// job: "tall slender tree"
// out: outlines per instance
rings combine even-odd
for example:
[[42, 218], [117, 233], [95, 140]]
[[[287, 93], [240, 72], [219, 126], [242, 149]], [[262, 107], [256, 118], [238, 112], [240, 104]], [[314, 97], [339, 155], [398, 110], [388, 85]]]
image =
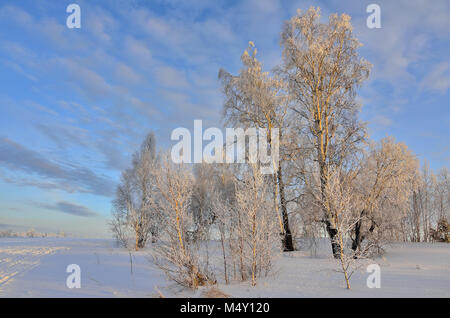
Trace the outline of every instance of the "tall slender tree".
[[[369, 75], [370, 64], [360, 57], [357, 50], [361, 45], [353, 35], [349, 16], [345, 14], [340, 15], [334, 14], [330, 15], [328, 23], [320, 23], [320, 8], [311, 8], [303, 14], [299, 9], [296, 16], [285, 22], [281, 37], [281, 43], [283, 50], [283, 64], [280, 70], [288, 84], [289, 92], [293, 100], [293, 109], [297, 115], [299, 123], [304, 123], [306, 128], [303, 133], [310, 135], [311, 145], [315, 150], [312, 161], [316, 163], [320, 181], [318, 189], [322, 201], [326, 201], [326, 187], [330, 166], [337, 167], [343, 165], [348, 156], [357, 149], [358, 144], [362, 141], [365, 135], [363, 127], [358, 121], [357, 116], [360, 107], [356, 101], [356, 90]], [[323, 222], [331, 239], [333, 255], [338, 258], [340, 249], [339, 244], [334, 238], [337, 232], [332, 216], [323, 208]]]
[[[269, 147], [272, 149], [275, 143], [271, 139], [273, 128], [279, 129], [279, 145], [282, 149], [285, 143], [284, 132], [288, 130], [286, 119], [289, 99], [286, 93], [286, 87], [283, 81], [279, 78], [275, 76], [271, 77], [268, 72], [263, 72], [261, 63], [257, 60], [256, 55], [257, 51], [252, 42], [249, 42], [249, 47], [246, 49], [241, 57], [243, 67], [238, 75], [234, 76], [224, 70], [219, 70], [219, 77], [223, 85], [223, 89], [226, 99], [224, 105], [224, 116], [228, 123], [245, 128], [252, 127], [266, 129], [267, 133]], [[275, 210], [279, 218], [280, 230], [283, 237], [283, 246], [285, 251], [293, 251], [294, 247], [289, 222], [285, 192], [285, 186], [283, 176], [283, 153], [282, 150], [278, 162], [273, 162], [273, 166], [275, 170], [273, 180], [273, 193]]]
[[156, 143], [154, 134], [151, 132], [146, 137], [141, 146], [140, 150], [133, 154], [132, 167], [126, 170], [122, 173], [121, 182], [118, 186], [115, 199], [113, 202], [113, 219], [111, 225], [113, 231], [117, 239], [124, 245], [129, 245], [129, 236], [134, 236], [134, 245], [135, 251], [143, 248], [150, 236], [154, 242], [158, 237], [160, 221], [158, 211], [152, 205], [158, 194], [155, 190], [155, 183], [154, 172], [158, 161], [155, 147]]

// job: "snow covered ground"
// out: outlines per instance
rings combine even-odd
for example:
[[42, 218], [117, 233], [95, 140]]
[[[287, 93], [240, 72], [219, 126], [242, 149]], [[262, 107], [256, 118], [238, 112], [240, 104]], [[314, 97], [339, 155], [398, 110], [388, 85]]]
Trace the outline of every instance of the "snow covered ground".
[[[157, 295], [155, 287], [167, 285], [167, 281], [162, 273], [154, 269], [145, 252], [133, 253], [133, 274], [131, 274], [130, 257], [127, 250], [116, 248], [112, 240], [97, 240], [57, 238], [52, 239], [40, 238], [15, 238], [7, 239], [1, 238], [0, 243], [0, 297], [153, 297]], [[68, 264], [76, 264], [80, 266], [81, 272], [81, 289], [69, 289], [66, 285], [66, 280], [70, 273], [65, 272]]]
[[[152, 264], [148, 251], [132, 252], [133, 270], [131, 274], [130, 257], [128, 251], [115, 247], [113, 240], [76, 239], [62, 238], [0, 238], [0, 297], [158, 297], [160, 293], [167, 297], [197, 297], [202, 295], [202, 290], [194, 292], [184, 289], [167, 280], [161, 271]], [[254, 288], [247, 283], [218, 284], [218, 289], [232, 297], [450, 297], [450, 244], [436, 243], [420, 243], [394, 244], [388, 248], [385, 257], [376, 260], [381, 266], [381, 289], [369, 289], [365, 283], [369, 274], [363, 270], [354, 274], [351, 280], [352, 289], [346, 291], [342, 274], [336, 271], [336, 261], [330, 258], [328, 245], [325, 240], [319, 246], [317, 256], [312, 258], [307, 250], [283, 254], [276, 260], [274, 272], [268, 277], [261, 279]], [[65, 270], [69, 264], [78, 264], [81, 269], [81, 288], [69, 289], [66, 285], [66, 280], [69, 274]]]
[[381, 289], [368, 288], [366, 281], [370, 273], [366, 273], [366, 265], [359, 271], [355, 272], [351, 278], [351, 290], [346, 290], [343, 274], [335, 271], [338, 267], [336, 262], [327, 251], [331, 249], [328, 242], [322, 242], [319, 255], [315, 258], [310, 257], [308, 252], [297, 251], [284, 256], [278, 261], [277, 266], [278, 273], [273, 276], [261, 280], [256, 287], [246, 286], [240, 288], [236, 286], [222, 286], [221, 290], [236, 297], [450, 297], [450, 245], [437, 243], [433, 244], [415, 243], [395, 244], [388, 248], [385, 256], [374, 261], [380, 265], [381, 271]]

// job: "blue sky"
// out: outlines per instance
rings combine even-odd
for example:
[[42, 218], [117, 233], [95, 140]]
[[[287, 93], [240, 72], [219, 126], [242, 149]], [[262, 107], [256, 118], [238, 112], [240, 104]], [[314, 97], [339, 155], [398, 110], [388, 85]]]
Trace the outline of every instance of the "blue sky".
[[[280, 1], [275, 0], [229, 1], [178, 0], [162, 1], [3, 1], [0, 8], [0, 228], [31, 228], [46, 231], [62, 230], [76, 235], [96, 237], [109, 236], [106, 224], [110, 213], [112, 197], [122, 169], [127, 167], [131, 154], [150, 129], [155, 130], [160, 146], [170, 146], [170, 132], [177, 127], [193, 127], [193, 119], [203, 119], [203, 127], [220, 126], [222, 97], [217, 77], [219, 67], [235, 73], [240, 69], [240, 56], [250, 40], [254, 42], [265, 68], [269, 70], [280, 61], [279, 36], [283, 22], [295, 14], [297, 9], [307, 10], [311, 5], [320, 6], [324, 20], [332, 12], [351, 14], [355, 33], [362, 43], [361, 54], [374, 65], [370, 79], [360, 91], [359, 98], [363, 104], [362, 119], [369, 122], [370, 135], [376, 140], [390, 134], [404, 142], [423, 160], [427, 159], [434, 170], [449, 165], [450, 159], [450, 59], [450, 1]], [[81, 29], [67, 29], [66, 24], [66, 6], [75, 2], [81, 6]], [[381, 29], [369, 29], [366, 25], [366, 6], [374, 2], [381, 6]]]

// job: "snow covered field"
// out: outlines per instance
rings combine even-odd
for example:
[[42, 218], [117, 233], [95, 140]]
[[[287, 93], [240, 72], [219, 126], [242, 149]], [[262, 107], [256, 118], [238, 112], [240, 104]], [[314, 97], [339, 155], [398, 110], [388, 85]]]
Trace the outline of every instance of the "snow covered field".
[[[1, 238], [0, 243], [0, 297], [158, 297], [160, 293], [166, 297], [200, 297], [205, 290], [193, 292], [184, 289], [167, 280], [162, 272], [152, 264], [148, 251], [132, 252], [133, 272], [131, 274], [130, 257], [128, 251], [115, 247], [113, 240], [76, 239], [62, 238]], [[417, 243], [395, 244], [388, 248], [386, 257], [375, 260], [381, 265], [381, 289], [369, 289], [366, 285], [366, 280], [369, 274], [364, 271], [355, 273], [351, 280], [352, 289], [346, 291], [342, 274], [335, 271], [337, 262], [330, 258], [327, 241], [322, 243], [316, 257], [310, 257], [309, 250], [283, 254], [277, 259], [274, 271], [270, 276], [259, 280], [257, 286], [252, 287], [247, 283], [219, 284], [218, 289], [232, 297], [450, 297], [450, 245], [441, 243]], [[66, 285], [66, 280], [69, 274], [65, 270], [69, 264], [78, 264], [81, 269], [81, 288], [69, 289]]]

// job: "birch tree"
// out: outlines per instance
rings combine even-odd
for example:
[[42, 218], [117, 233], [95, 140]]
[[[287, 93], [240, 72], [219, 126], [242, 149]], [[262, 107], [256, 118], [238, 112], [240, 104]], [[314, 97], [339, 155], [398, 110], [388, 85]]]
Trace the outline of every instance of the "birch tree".
[[[238, 75], [234, 76], [224, 70], [220, 70], [219, 77], [222, 83], [225, 96], [224, 109], [224, 116], [227, 122], [237, 126], [246, 128], [250, 127], [267, 129], [268, 146], [272, 149], [273, 143], [271, 139], [273, 128], [279, 129], [280, 149], [284, 148], [288, 128], [286, 119], [287, 115], [289, 98], [286, 94], [285, 85], [281, 79], [275, 76], [270, 76], [268, 72], [263, 72], [261, 62], [256, 59], [257, 51], [253, 43], [249, 41], [249, 46], [241, 57], [243, 67]], [[274, 205], [279, 222], [281, 233], [283, 237], [283, 247], [285, 251], [293, 251], [294, 247], [289, 222], [283, 174], [283, 163], [285, 155], [282, 150], [279, 161], [272, 163], [275, 170], [273, 181], [273, 191]]]
[[[345, 14], [340, 15], [334, 14], [330, 15], [328, 23], [320, 23], [320, 9], [311, 8], [303, 14], [299, 9], [297, 15], [285, 22], [281, 37], [281, 43], [283, 50], [283, 63], [279, 71], [288, 83], [289, 93], [293, 99], [293, 109], [298, 117], [298, 121], [304, 123], [306, 127], [302, 133], [310, 136], [311, 146], [316, 150], [311, 159], [317, 166], [320, 178], [319, 190], [322, 202], [327, 200], [325, 192], [330, 167], [342, 165], [346, 159], [358, 146], [365, 136], [363, 127], [358, 121], [357, 117], [360, 107], [355, 99], [357, 89], [369, 75], [370, 64], [359, 56], [358, 49], [361, 45], [353, 35], [349, 16]], [[324, 208], [322, 217], [331, 240], [333, 255], [338, 258], [340, 249], [339, 244], [334, 238], [337, 232], [332, 216]]]
[[183, 164], [174, 164], [169, 155], [163, 157], [160, 169], [156, 172], [155, 181], [157, 190], [161, 195], [161, 199], [157, 202], [152, 202], [160, 211], [163, 224], [162, 232], [164, 238], [159, 244], [155, 246], [155, 262], [171, 279], [184, 286], [194, 289], [200, 286], [215, 282], [207, 267], [207, 261], [203, 261], [202, 256], [201, 242], [192, 239], [191, 233], [193, 232], [195, 223], [191, 209], [194, 178], [191, 172]]
[[215, 221], [216, 217], [212, 208], [213, 192], [212, 190], [215, 186], [217, 176], [213, 164], [202, 163], [194, 165], [194, 175], [195, 179], [192, 194], [191, 213], [193, 214], [194, 224], [193, 234], [196, 239], [207, 239], [210, 228]]
[[333, 222], [336, 226], [336, 234], [334, 238], [339, 249], [339, 272], [343, 273], [347, 289], [350, 289], [350, 280], [353, 273], [366, 263], [361, 260], [369, 256], [370, 246], [357, 251], [350, 248], [348, 242], [351, 236], [352, 231], [356, 223], [360, 221], [360, 216], [355, 217], [353, 212], [358, 205], [358, 197], [355, 193], [353, 186], [353, 171], [347, 171], [330, 169], [327, 183], [325, 189], [325, 201], [321, 202], [325, 211], [333, 217]]
[[445, 167], [440, 169], [436, 175], [430, 168], [426, 161], [417, 177], [417, 186], [412, 192], [410, 206], [407, 214], [405, 218], [406, 224], [403, 228], [405, 239], [414, 242], [444, 240], [439, 233], [439, 228], [444, 229], [449, 219], [450, 201], [449, 170]]
[[234, 278], [243, 281], [251, 280], [251, 285], [255, 286], [259, 277], [267, 275], [271, 269], [275, 251], [280, 248], [276, 236], [277, 223], [273, 216], [272, 206], [269, 194], [269, 189], [264, 177], [259, 170], [259, 166], [255, 164], [244, 165], [239, 176], [234, 179], [233, 199], [229, 200], [224, 193], [217, 192], [218, 196], [214, 204], [221, 234], [224, 263], [224, 268], [227, 272], [226, 282], [231, 271], [234, 273]]
[[111, 228], [115, 236], [122, 244], [127, 246], [129, 244], [130, 236], [134, 236], [134, 249], [137, 250], [143, 248], [150, 237], [154, 242], [158, 238], [160, 223], [159, 212], [150, 203], [156, 201], [158, 194], [155, 190], [155, 177], [154, 173], [158, 164], [158, 157], [155, 149], [156, 143], [155, 138], [153, 133], [149, 133], [142, 144], [140, 150], [133, 154], [132, 167], [124, 171], [121, 177], [121, 181], [117, 188], [115, 200], [113, 202], [113, 219], [111, 223]]
[[355, 215], [359, 219], [355, 224], [352, 235], [352, 247], [355, 251], [361, 248], [361, 243], [367, 238], [373, 245], [377, 241], [376, 247], [381, 248], [382, 240], [386, 239], [388, 234], [394, 232], [400, 232], [400, 223], [405, 216], [409, 205], [409, 199], [412, 193], [417, 190], [418, 160], [405, 144], [396, 142], [394, 138], [388, 137], [377, 143], [372, 144], [367, 155], [363, 158], [359, 172], [355, 179], [354, 190], [359, 197], [360, 206], [356, 207]]

